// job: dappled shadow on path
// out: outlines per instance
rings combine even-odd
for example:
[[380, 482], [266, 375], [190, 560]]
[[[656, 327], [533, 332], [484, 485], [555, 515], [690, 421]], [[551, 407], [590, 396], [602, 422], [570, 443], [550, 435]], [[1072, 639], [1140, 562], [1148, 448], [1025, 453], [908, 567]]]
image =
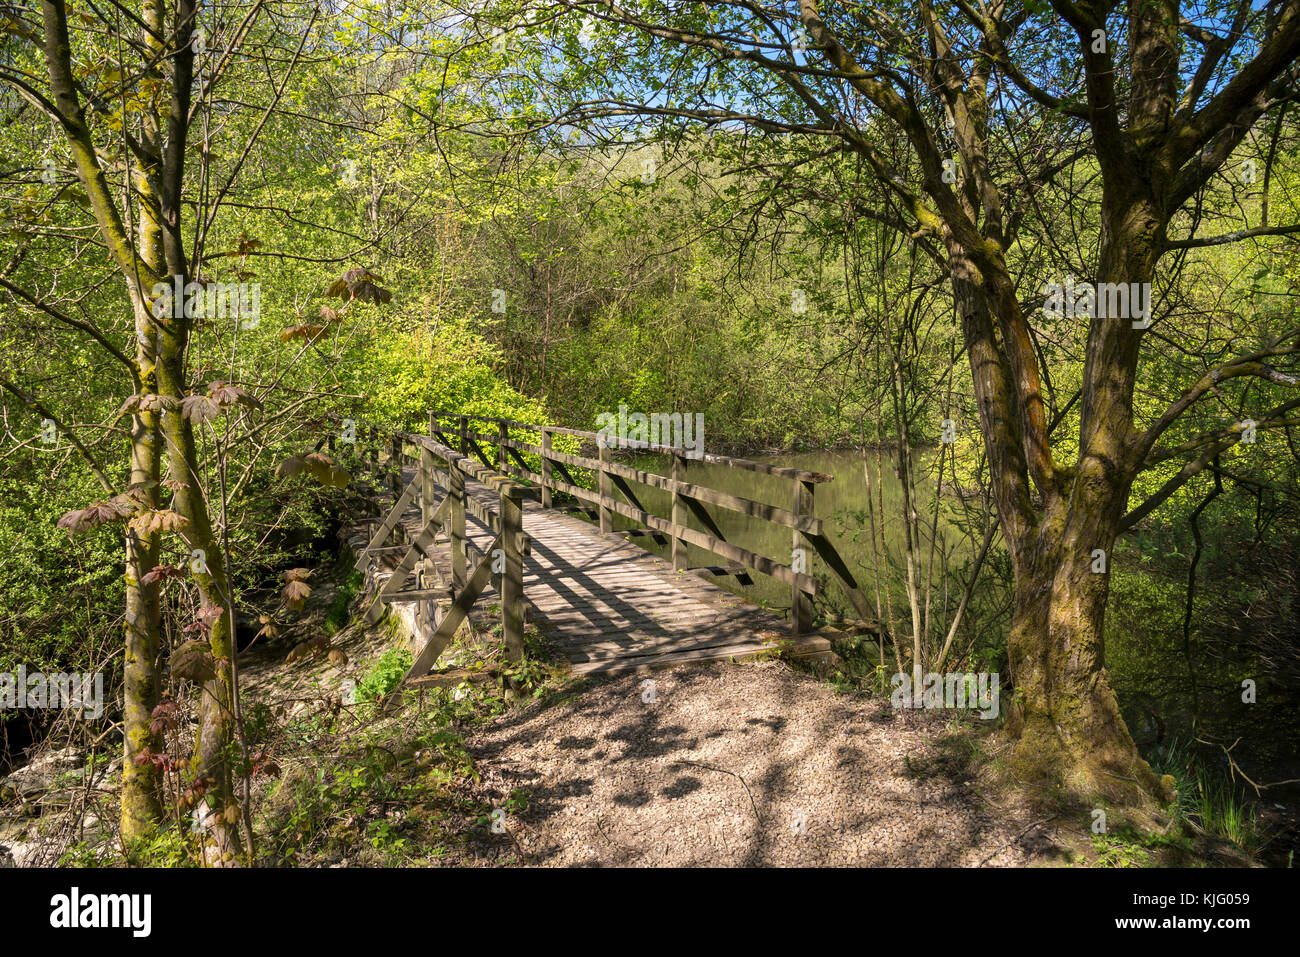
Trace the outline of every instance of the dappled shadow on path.
[[1034, 822], [1027, 809], [996, 805], [980, 794], [960, 753], [970, 754], [975, 731], [945, 731], [952, 716], [893, 711], [885, 700], [841, 693], [776, 661], [677, 668], [586, 683], [584, 691], [553, 705], [534, 705], [508, 715], [467, 742], [498, 802], [513, 794], [527, 794], [526, 809], [508, 819], [511, 832], [534, 863], [574, 866], [644, 865], [649, 866], [960, 866], [1049, 862], [1053, 848], [1040, 829], [1021, 834]]

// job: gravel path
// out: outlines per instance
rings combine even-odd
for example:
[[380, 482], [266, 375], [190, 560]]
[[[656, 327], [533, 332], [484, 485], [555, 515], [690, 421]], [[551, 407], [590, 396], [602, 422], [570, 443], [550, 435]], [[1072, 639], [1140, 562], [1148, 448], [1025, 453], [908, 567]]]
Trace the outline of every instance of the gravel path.
[[894, 712], [886, 700], [846, 695], [777, 661], [680, 667], [596, 682], [559, 705], [529, 707], [476, 732], [467, 742], [478, 763], [489, 798], [499, 805], [516, 787], [529, 790], [528, 809], [508, 818], [510, 831], [532, 864], [564, 866], [1016, 866], [1059, 863], [1058, 847], [1049, 840], [1052, 826], [1002, 794], [994, 807], [951, 757], [957, 739], [946, 730], [951, 715]]

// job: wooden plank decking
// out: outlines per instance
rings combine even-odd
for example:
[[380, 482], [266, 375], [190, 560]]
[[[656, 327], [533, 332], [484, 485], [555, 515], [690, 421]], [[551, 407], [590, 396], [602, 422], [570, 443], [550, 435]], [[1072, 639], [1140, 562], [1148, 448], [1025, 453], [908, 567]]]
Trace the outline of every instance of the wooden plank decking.
[[[531, 540], [531, 553], [524, 558], [524, 590], [534, 621], [578, 673], [623, 671], [686, 662], [751, 656], [788, 642], [789, 623], [690, 573], [674, 571], [671, 564], [616, 535], [602, 536], [597, 528], [577, 518], [525, 500], [522, 527]], [[494, 537], [484, 525], [469, 517], [466, 536], [481, 551]], [[450, 547], [443, 542], [431, 550], [439, 573], [450, 582]], [[496, 502], [496, 492], [469, 480], [465, 492], [490, 507]], [[419, 527], [419, 506], [413, 503], [402, 520], [409, 538]], [[825, 649], [826, 641], [815, 636], [805, 636], [798, 646], [803, 653]], [[415, 470], [408, 470], [404, 480], [409, 482]]]

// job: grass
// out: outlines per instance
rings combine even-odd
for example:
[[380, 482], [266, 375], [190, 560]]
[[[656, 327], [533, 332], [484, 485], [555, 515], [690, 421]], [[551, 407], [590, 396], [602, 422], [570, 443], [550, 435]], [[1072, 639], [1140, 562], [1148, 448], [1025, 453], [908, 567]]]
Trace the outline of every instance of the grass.
[[1176, 739], [1168, 745], [1158, 748], [1149, 760], [1153, 769], [1158, 775], [1169, 774], [1175, 779], [1177, 798], [1170, 810], [1176, 821], [1189, 824], [1201, 832], [1228, 840], [1247, 853], [1258, 850], [1261, 840], [1257, 812], [1229, 775], [1208, 766], [1188, 744]]

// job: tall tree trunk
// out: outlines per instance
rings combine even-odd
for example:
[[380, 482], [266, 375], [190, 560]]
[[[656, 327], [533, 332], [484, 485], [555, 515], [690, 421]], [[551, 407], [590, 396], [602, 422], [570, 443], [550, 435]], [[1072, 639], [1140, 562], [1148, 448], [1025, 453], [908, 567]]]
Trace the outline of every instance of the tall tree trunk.
[[[167, 438], [169, 474], [176, 489], [173, 508], [187, 519], [186, 536], [201, 563], [193, 576], [205, 605], [221, 607], [221, 614], [212, 622], [208, 643], [214, 662], [214, 675], [201, 689], [198, 730], [191, 769], [196, 778], [209, 781], [202, 804], [196, 811], [207, 840], [205, 854], [212, 865], [237, 865], [244, 851], [238, 828], [238, 805], [231, 766], [237, 737], [234, 682], [232, 663], [235, 652], [230, 589], [222, 550], [214, 532], [200, 481], [196, 445], [192, 424], [177, 410], [165, 412], [163, 427]], [[169, 336], [160, 368], [160, 391], [179, 400], [184, 394], [181, 372], [185, 338]], [[183, 320], [176, 321], [178, 329], [183, 328]]]
[[1058, 785], [1069, 798], [1140, 806], [1162, 792], [1158, 781], [1141, 757], [1122, 719], [1116, 697], [1103, 666], [1104, 614], [1108, 596], [1108, 573], [1096, 573], [1089, 545], [1097, 539], [1095, 522], [1088, 533], [1067, 532], [1059, 516], [1048, 515], [1036, 542], [1021, 547], [1016, 565], [1015, 603], [1008, 645], [1009, 666], [1016, 690], [1007, 728], [1015, 740], [1010, 766], [1021, 779]]
[[[1008, 644], [1008, 663], [1014, 691], [1006, 728], [1013, 742], [1011, 768], [1018, 778], [1057, 787], [1066, 798], [1144, 806], [1166, 794], [1140, 755], [1124, 722], [1104, 668], [1104, 614], [1108, 597], [1110, 558], [1136, 465], [1126, 451], [1131, 428], [1133, 342], [1112, 324], [1128, 320], [1096, 317], [1091, 321], [1110, 323], [1107, 335], [1091, 335], [1087, 381], [1100, 383], [1087, 391], [1082, 408], [1082, 450], [1076, 466], [1043, 474], [1036, 500], [1030, 486], [1022, 390], [1000, 357], [996, 310], [1019, 310], [1009, 285], [986, 280], [962, 250], [950, 246], [952, 278], [974, 381], [999, 518], [1009, 545], [1014, 573], [1014, 605]], [[1096, 549], [1106, 554], [1106, 572], [1093, 572]]]
[[[126, 574], [127, 591], [124, 712], [124, 737], [125, 743], [121, 813], [123, 837], [143, 836], [160, 818], [158, 769], [151, 763], [135, 764], [138, 754], [162, 751], [161, 735], [150, 732], [153, 711], [159, 701], [160, 682], [157, 668], [161, 652], [161, 621], [158, 584], [141, 585], [142, 577], [159, 563], [160, 543], [158, 534], [143, 535], [128, 527], [126, 538], [127, 557]], [[131, 442], [131, 484], [149, 488], [141, 493], [141, 502], [154, 510], [160, 507], [161, 449], [160, 415], [155, 411], [137, 413], [133, 420]], [[139, 196], [138, 254], [153, 275], [164, 274], [160, 228], [150, 201], [156, 198], [150, 182], [157, 169], [136, 162], [133, 179]], [[155, 318], [143, 305], [142, 297], [136, 295], [137, 364], [143, 391], [157, 387], [156, 369], [158, 336]], [[149, 30], [143, 31], [143, 41], [156, 53], [161, 51], [163, 4], [157, 0], [146, 5], [145, 17]], [[160, 148], [156, 122], [147, 115], [142, 140], [146, 149], [156, 154]]]
[[[158, 583], [143, 583], [144, 576], [158, 564], [159, 542], [157, 533], [146, 534], [128, 526], [125, 537], [126, 557], [125, 581], [126, 589], [123, 721], [124, 738], [123, 775], [120, 809], [121, 833], [124, 839], [140, 838], [150, 832], [161, 819], [158, 768], [146, 759], [137, 764], [137, 757], [162, 751], [161, 735], [151, 731], [152, 713], [159, 700], [158, 664], [161, 640], [161, 619]], [[159, 507], [160, 452], [157, 412], [140, 412], [131, 419], [130, 480], [142, 505], [150, 509]], [[151, 378], [152, 324], [145, 318], [137, 318], [137, 361], [145, 380]]]

